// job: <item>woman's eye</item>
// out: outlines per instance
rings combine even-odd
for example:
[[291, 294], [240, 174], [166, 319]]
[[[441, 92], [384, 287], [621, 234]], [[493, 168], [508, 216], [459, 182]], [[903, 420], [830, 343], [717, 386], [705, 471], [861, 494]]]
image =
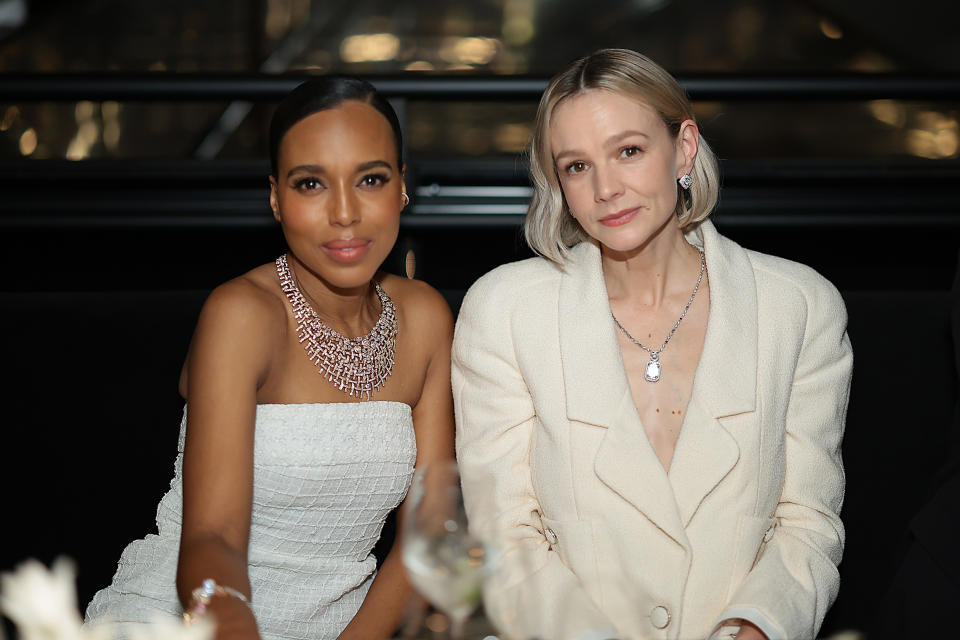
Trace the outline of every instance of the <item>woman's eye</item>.
[[295, 189], [299, 191], [310, 191], [318, 189], [322, 187], [322, 184], [317, 178], [302, 178], [295, 183]]
[[620, 153], [621, 158], [628, 158], [633, 157], [640, 154], [642, 150], [638, 147], [634, 146], [629, 146], [622, 149]]
[[571, 175], [580, 173], [587, 169], [587, 164], [581, 161], [576, 161], [569, 164], [566, 169], [566, 172]]
[[361, 186], [368, 187], [375, 187], [384, 184], [388, 181], [388, 177], [381, 174], [368, 174], [363, 177], [360, 182]]

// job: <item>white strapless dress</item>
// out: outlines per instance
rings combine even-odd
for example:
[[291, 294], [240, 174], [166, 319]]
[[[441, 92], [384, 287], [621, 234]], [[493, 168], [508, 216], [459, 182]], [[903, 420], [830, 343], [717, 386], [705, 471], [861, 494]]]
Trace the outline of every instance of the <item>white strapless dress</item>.
[[[416, 457], [416, 445], [410, 406], [402, 403], [377, 401], [357, 403], [258, 405], [256, 419], [254, 461], [254, 490], [248, 558], [253, 607], [263, 640], [284, 638], [311, 639], [336, 638], [359, 608], [372, 581], [376, 563], [371, 553], [388, 514], [402, 501], [410, 483]], [[186, 421], [185, 408], [171, 488], [159, 503], [157, 516], [158, 532], [125, 547], [111, 585], [97, 593], [86, 610], [86, 621], [147, 622], [159, 611], [175, 615], [182, 614], [175, 587], [182, 505], [182, 460]]]

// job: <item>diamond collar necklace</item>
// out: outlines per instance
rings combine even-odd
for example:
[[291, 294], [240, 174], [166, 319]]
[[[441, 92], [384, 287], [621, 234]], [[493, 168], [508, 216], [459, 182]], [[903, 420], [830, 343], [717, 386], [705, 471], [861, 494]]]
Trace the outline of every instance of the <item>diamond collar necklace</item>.
[[298, 324], [297, 331], [299, 342], [303, 344], [310, 361], [318, 368], [318, 372], [340, 390], [354, 397], [371, 400], [374, 392], [382, 386], [391, 373], [394, 362], [396, 338], [398, 331], [396, 307], [377, 282], [373, 284], [383, 307], [379, 317], [369, 334], [354, 338], [345, 337], [320, 319], [316, 311], [306, 299], [297, 282], [284, 254], [275, 260], [281, 288], [288, 300]]
[[611, 310], [611, 315], [616, 325], [623, 334], [633, 343], [650, 354], [650, 359], [644, 370], [644, 380], [655, 383], [660, 380], [662, 372], [662, 364], [659, 359], [660, 354], [665, 348], [686, 315], [694, 300], [702, 281], [706, 268], [705, 255], [702, 249], [697, 248], [700, 258], [700, 271], [693, 291], [682, 313], [659, 348], [654, 350], [635, 339], [619, 322]]

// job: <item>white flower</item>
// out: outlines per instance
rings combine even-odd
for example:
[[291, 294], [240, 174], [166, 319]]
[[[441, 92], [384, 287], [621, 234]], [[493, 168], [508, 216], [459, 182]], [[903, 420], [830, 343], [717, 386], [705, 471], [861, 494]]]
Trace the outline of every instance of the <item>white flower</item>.
[[[201, 619], [188, 627], [176, 616], [157, 614], [148, 625], [132, 623], [121, 625], [106, 621], [84, 627], [77, 608], [74, 564], [67, 558], [58, 558], [50, 571], [38, 561], [30, 559], [20, 564], [14, 572], [0, 575], [0, 611], [11, 619], [17, 627], [20, 640], [112, 640], [121, 629], [130, 640], [212, 640], [214, 636], [214, 625], [211, 619]], [[0, 640], [3, 634], [0, 627]]]
[[75, 570], [72, 562], [65, 558], [58, 558], [49, 572], [40, 562], [31, 559], [21, 563], [13, 573], [6, 573], [0, 576], [0, 610], [16, 624], [21, 640], [80, 640], [82, 622], [77, 607], [75, 588]]

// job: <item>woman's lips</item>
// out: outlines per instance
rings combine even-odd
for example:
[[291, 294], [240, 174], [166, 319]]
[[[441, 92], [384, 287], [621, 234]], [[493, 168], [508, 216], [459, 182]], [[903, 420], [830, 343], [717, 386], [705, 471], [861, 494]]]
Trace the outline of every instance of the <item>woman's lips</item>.
[[372, 245], [372, 241], [368, 239], [352, 238], [350, 239], [334, 240], [321, 245], [322, 250], [335, 261], [343, 263], [350, 263], [355, 262], [363, 258], [367, 253]]
[[626, 209], [599, 219], [599, 222], [605, 226], [612, 227], [624, 225], [632, 220], [640, 211], [640, 207], [630, 209]]

